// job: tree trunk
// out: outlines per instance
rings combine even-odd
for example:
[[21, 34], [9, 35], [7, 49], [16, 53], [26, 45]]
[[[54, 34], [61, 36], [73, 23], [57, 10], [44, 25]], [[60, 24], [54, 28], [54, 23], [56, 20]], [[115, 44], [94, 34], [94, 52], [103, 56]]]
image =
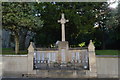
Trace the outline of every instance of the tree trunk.
[[25, 45], [26, 37], [25, 35], [23, 36], [21, 36], [20, 43], [20, 50], [24, 50], [25, 49]]
[[102, 49], [105, 50], [106, 48], [106, 43], [105, 36], [105, 32], [103, 30], [102, 42]]
[[105, 41], [103, 41], [103, 44], [102, 49], [105, 50], [106, 48]]
[[19, 52], [19, 36], [17, 32], [15, 34], [15, 53], [18, 54]]
[[24, 50], [26, 48], [25, 45], [26, 38], [27, 32], [27, 30], [24, 30], [20, 32], [19, 40], [20, 44], [20, 50]]

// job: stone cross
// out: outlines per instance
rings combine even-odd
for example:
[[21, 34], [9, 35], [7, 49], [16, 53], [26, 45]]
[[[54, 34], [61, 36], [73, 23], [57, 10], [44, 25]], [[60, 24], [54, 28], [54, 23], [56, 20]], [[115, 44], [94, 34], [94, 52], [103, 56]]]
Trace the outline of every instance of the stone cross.
[[58, 22], [60, 22], [62, 25], [62, 41], [65, 41], [65, 23], [70, 21], [68, 19], [67, 21], [64, 17], [64, 13], [62, 13], [62, 17], [60, 21], [59, 19]]

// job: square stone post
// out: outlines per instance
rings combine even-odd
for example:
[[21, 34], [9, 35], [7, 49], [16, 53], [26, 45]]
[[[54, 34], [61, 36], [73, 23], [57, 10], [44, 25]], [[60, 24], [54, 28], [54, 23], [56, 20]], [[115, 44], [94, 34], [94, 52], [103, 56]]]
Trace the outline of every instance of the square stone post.
[[35, 46], [33, 42], [30, 42], [30, 46], [28, 48], [28, 64], [27, 62], [28, 68], [27, 67], [28, 71], [28, 74], [36, 74], [36, 73], [33, 69], [33, 62], [35, 49]]
[[92, 44], [92, 40], [90, 40], [90, 42], [88, 46], [88, 50], [89, 60], [89, 76], [92, 77], [97, 77], [97, 70], [96, 67], [97, 69], [96, 64], [96, 60], [95, 51], [95, 47], [93, 43]]

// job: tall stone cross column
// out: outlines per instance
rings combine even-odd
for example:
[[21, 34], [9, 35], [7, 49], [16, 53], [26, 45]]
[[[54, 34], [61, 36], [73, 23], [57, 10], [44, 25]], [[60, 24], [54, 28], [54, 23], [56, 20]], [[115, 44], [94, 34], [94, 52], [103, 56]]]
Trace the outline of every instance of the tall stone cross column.
[[65, 23], [70, 21], [68, 20], [66, 20], [64, 16], [64, 13], [62, 13], [62, 17], [60, 21], [59, 19], [58, 22], [60, 22], [62, 25], [62, 41], [65, 41]]

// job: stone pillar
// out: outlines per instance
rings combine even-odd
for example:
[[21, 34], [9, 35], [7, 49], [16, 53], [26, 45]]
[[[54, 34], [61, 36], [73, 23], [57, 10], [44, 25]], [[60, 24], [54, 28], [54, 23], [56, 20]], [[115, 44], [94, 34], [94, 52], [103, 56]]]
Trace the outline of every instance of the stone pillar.
[[65, 26], [66, 25], [62, 24], [62, 41], [65, 41]]
[[27, 70], [28, 68], [28, 74], [36, 74], [36, 73], [33, 69], [33, 62], [34, 56], [35, 46], [33, 42], [30, 42], [30, 46], [28, 48], [28, 65], [27, 63], [28, 67]]
[[[69, 46], [68, 48], [68, 42], [66, 41], [60, 41], [58, 44], [59, 51], [58, 52], [58, 62], [62, 63], [61, 62], [63, 57], [62, 58], [62, 54], [64, 54], [65, 60], [65, 62], [69, 62], [69, 54], [68, 50]], [[64, 52], [63, 53], [63, 51], [64, 51]]]
[[97, 70], [96, 67], [97, 69], [96, 64], [96, 60], [95, 51], [95, 47], [93, 43], [92, 44], [92, 40], [90, 40], [90, 42], [88, 46], [88, 50], [89, 60], [89, 76], [92, 77], [97, 77]]

